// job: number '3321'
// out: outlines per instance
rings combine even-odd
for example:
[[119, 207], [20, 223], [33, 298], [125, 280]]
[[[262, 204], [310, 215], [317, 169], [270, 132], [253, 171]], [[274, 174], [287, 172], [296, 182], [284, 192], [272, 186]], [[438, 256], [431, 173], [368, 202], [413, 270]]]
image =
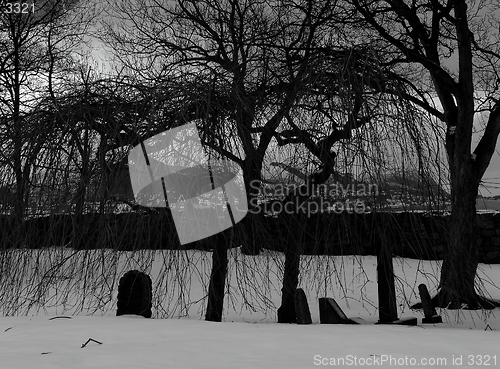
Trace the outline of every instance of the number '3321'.
[[2, 13], [13, 14], [23, 14], [34, 13], [35, 7], [34, 1], [33, 3], [17, 2], [2, 2], [0, 7]]

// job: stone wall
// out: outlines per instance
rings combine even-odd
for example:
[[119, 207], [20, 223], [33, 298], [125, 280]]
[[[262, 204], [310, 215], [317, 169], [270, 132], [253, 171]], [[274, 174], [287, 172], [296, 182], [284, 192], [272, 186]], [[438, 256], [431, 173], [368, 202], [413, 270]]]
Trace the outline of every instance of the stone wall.
[[486, 214], [478, 215], [478, 239], [477, 241], [480, 249], [480, 253], [482, 257], [481, 262], [488, 263], [500, 263], [500, 213], [495, 214]]
[[[418, 259], [431, 260], [442, 260], [447, 242], [447, 224], [449, 217], [438, 215], [431, 216], [420, 213], [381, 213], [355, 214], [344, 213], [342, 214], [328, 214], [299, 217], [295, 220], [286, 219], [282, 221], [275, 219], [269, 222], [268, 227], [275, 230], [273, 238], [267, 243], [266, 248], [282, 251], [285, 246], [291, 244], [302, 248], [302, 254], [353, 255], [376, 255], [375, 248], [378, 243], [391, 248], [393, 255]], [[480, 263], [500, 263], [500, 213], [498, 214], [477, 214], [478, 227], [477, 244], [479, 248]]]
[[[431, 260], [443, 259], [446, 242], [448, 216], [431, 216], [418, 213], [375, 213], [359, 214], [353, 213], [331, 214], [322, 213], [309, 216], [302, 214], [280, 216], [279, 218], [266, 218], [257, 216], [254, 229], [258, 230], [257, 240], [263, 249], [282, 251], [287, 247], [298, 248], [302, 254], [325, 255], [376, 255], [375, 248], [378, 244], [389, 247], [394, 255], [418, 259]], [[17, 228], [8, 218], [0, 218], [0, 248], [22, 248], [67, 247], [75, 249], [110, 248], [127, 251], [142, 249], [167, 249], [192, 248], [209, 250], [213, 247], [211, 239], [205, 239], [192, 244], [180, 246], [172, 219], [164, 212], [151, 212], [147, 214], [131, 213], [112, 215], [87, 214], [78, 219], [68, 215], [55, 216], [31, 219]], [[477, 214], [478, 227], [477, 244], [479, 248], [480, 263], [500, 263], [500, 213], [498, 214]], [[235, 228], [236, 238], [241, 237], [242, 221]], [[242, 243], [237, 239], [231, 241], [231, 247], [236, 247]]]

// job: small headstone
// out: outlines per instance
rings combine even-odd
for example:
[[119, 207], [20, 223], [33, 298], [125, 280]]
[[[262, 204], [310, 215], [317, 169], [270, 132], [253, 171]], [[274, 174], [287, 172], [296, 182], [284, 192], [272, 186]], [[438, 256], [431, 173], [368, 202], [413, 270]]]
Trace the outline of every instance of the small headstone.
[[277, 313], [278, 317], [278, 322], [281, 323], [287, 323], [291, 324], [297, 322], [295, 311], [295, 307], [291, 308], [285, 308], [282, 306], [278, 309]]
[[118, 289], [117, 316], [128, 314], [139, 315], [149, 319], [152, 315], [152, 282], [150, 277], [145, 273], [135, 270], [129, 271], [120, 279]]
[[351, 320], [348, 318], [333, 298], [319, 298], [319, 302], [320, 322], [322, 324], [359, 324], [359, 322]]
[[301, 288], [297, 288], [294, 295], [295, 310], [297, 319], [297, 324], [312, 324], [311, 314], [309, 308], [304, 290]]
[[435, 309], [432, 305], [432, 300], [425, 284], [420, 284], [418, 287], [419, 292], [422, 303], [422, 305], [424, 312], [424, 318], [422, 319], [422, 323], [432, 323], [430, 324], [438, 323], [442, 323], [442, 318], [437, 313]]

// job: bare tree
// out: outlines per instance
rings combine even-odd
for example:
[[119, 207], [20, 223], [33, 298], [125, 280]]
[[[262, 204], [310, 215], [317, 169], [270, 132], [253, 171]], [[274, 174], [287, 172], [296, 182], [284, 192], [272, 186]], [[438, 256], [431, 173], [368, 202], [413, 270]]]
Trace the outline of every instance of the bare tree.
[[[497, 2], [456, 0], [444, 1], [412, 1], [392, 0], [375, 2], [371, 1], [351, 0], [351, 8], [346, 7], [346, 14], [354, 16], [372, 31], [376, 31], [380, 37], [380, 46], [386, 51], [383, 64], [396, 66], [401, 70], [424, 71], [426, 77], [416, 80], [407, 75], [406, 81], [412, 90], [405, 98], [442, 122], [447, 127], [445, 144], [450, 170], [451, 196], [451, 216], [449, 224], [449, 237], [446, 250], [447, 256], [443, 264], [439, 292], [435, 299], [441, 307], [459, 308], [464, 304], [470, 308], [491, 307], [495, 304], [478, 295], [475, 286], [475, 279], [478, 262], [478, 251], [476, 243], [476, 198], [481, 180], [492, 158], [500, 129], [500, 103], [498, 89], [500, 56], [498, 26], [498, 6]], [[483, 112], [489, 116], [480, 141], [475, 148], [471, 150], [474, 119], [476, 112]], [[437, 99], [439, 103], [434, 104], [431, 99]]]
[[18, 9], [10, 2], [3, 2], [0, 17], [0, 34], [2, 35], [0, 43], [0, 101], [2, 146], [0, 152], [2, 164], [9, 167], [15, 177], [15, 191], [14, 214], [17, 219], [23, 219], [29, 196], [29, 180], [34, 162], [52, 130], [53, 120], [47, 119], [47, 112], [50, 108], [46, 98], [55, 98], [66, 76], [71, 73], [72, 57], [82, 43], [85, 31], [89, 26], [92, 12], [83, 12], [78, 2], [64, 2], [49, 0], [35, 3], [31, 7]]
[[[243, 222], [246, 236], [241, 250], [247, 254], [257, 254], [261, 248], [256, 203], [266, 154], [271, 146], [285, 147], [296, 146], [317, 159], [315, 167], [310, 168], [302, 188], [288, 195], [285, 201], [300, 204], [315, 192], [315, 186], [327, 180], [333, 172], [336, 158], [335, 145], [349, 140], [371, 122], [399, 119], [387, 107], [405, 105], [393, 99], [381, 99], [381, 92], [387, 89], [398, 91], [401, 84], [390, 69], [381, 66], [377, 52], [365, 40], [353, 41], [342, 25], [336, 23], [337, 2], [330, 0], [316, 2], [216, 1], [181, 1], [168, 5], [153, 0], [125, 1], [119, 3], [109, 14], [117, 20], [108, 24], [104, 40], [116, 53], [121, 73], [124, 69], [138, 85], [154, 86], [155, 118], [136, 126], [141, 139], [189, 121], [197, 122], [203, 143], [215, 154], [232, 160], [242, 166], [249, 204], [249, 214]], [[218, 280], [210, 280], [207, 320], [221, 320], [228, 243], [217, 241], [213, 253], [213, 266], [221, 270], [211, 272]], [[282, 307], [279, 322], [294, 321], [293, 294], [297, 286], [300, 248], [295, 242], [285, 246], [286, 257]]]

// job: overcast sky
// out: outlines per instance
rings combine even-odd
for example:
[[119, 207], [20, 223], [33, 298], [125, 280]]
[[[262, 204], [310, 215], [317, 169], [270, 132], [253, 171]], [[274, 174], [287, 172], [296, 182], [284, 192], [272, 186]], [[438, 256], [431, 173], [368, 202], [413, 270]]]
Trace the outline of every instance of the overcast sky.
[[[493, 196], [500, 195], [500, 144], [497, 144], [497, 148], [492, 158], [490, 165], [483, 178], [483, 184], [480, 188], [480, 194], [484, 196]], [[94, 41], [93, 45], [95, 49], [92, 53], [93, 56], [103, 68], [107, 69], [111, 65], [109, 60], [112, 56], [100, 45], [98, 41]], [[473, 135], [473, 140], [472, 151], [473, 151], [482, 135], [484, 131], [484, 125], [486, 116], [480, 117], [478, 114], [475, 119], [475, 132]], [[452, 70], [456, 70], [458, 65], [456, 55], [454, 55], [444, 62], [445, 67]]]

